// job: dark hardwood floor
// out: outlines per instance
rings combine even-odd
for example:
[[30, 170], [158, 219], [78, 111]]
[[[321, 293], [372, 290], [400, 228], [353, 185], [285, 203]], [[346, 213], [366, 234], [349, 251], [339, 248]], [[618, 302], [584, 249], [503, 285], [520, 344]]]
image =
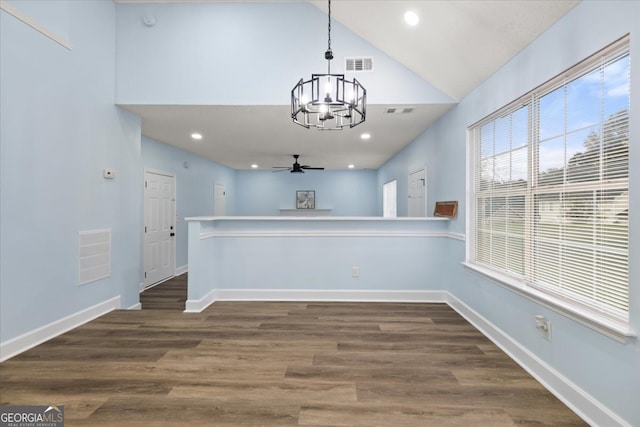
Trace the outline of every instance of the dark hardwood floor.
[[65, 426], [358, 426], [492, 426], [585, 426], [579, 418], [448, 306], [442, 304], [217, 302], [200, 314], [187, 314], [159, 303], [156, 308], [137, 311], [117, 310], [0, 364], [0, 405], [65, 405]]
[[187, 286], [188, 272], [179, 276], [174, 277], [141, 293], [140, 300], [143, 310], [151, 309], [156, 310], [184, 310], [187, 297]]

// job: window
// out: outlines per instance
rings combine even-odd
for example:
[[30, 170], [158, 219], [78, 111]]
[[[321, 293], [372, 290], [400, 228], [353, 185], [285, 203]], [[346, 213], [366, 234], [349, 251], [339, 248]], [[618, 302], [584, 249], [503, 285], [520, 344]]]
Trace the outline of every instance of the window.
[[473, 184], [470, 263], [497, 273], [524, 288], [532, 289], [608, 320], [628, 323], [628, 197], [630, 75], [629, 41], [626, 37], [470, 128]]
[[383, 217], [397, 217], [397, 181], [393, 180], [383, 185]]

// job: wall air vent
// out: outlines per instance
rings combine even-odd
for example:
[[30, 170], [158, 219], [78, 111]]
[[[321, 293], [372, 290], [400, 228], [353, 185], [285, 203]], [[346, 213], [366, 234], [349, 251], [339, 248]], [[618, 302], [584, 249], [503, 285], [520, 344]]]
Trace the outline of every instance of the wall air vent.
[[100, 229], [98, 230], [79, 231], [78, 260], [78, 284], [81, 285], [111, 276], [111, 229]]
[[387, 107], [385, 111], [386, 114], [406, 114], [411, 113], [414, 109], [414, 107]]
[[373, 71], [373, 61], [371, 57], [361, 57], [357, 58], [353, 57], [346, 57], [345, 60], [345, 70], [349, 72], [356, 72]]

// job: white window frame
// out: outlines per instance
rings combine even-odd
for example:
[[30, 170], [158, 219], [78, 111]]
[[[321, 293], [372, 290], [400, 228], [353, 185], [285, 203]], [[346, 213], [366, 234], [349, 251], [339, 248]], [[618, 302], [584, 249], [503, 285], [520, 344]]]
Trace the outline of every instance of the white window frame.
[[[549, 87], [553, 87], [564, 75], [575, 75], [574, 71], [587, 68], [592, 62], [592, 58], [599, 56], [600, 52], [591, 58], [578, 64], [547, 83], [497, 111], [486, 118], [474, 124], [467, 129], [467, 188], [466, 201], [469, 208], [469, 213], [466, 217], [466, 232], [468, 237], [467, 241], [465, 266], [506, 288], [575, 320], [604, 334], [618, 341], [623, 342], [637, 335], [629, 329], [628, 320], [617, 319], [600, 314], [582, 306], [578, 302], [568, 300], [528, 285], [521, 276], [489, 267], [475, 261], [476, 233], [476, 214], [478, 206], [476, 206], [475, 170], [479, 156], [476, 135], [482, 125], [496, 119], [502, 115], [517, 108], [525, 103], [529, 103], [534, 95], [544, 94]], [[619, 45], [626, 46], [626, 51], [630, 52], [628, 35], [603, 51], [620, 49]], [[530, 127], [529, 132], [529, 139], [531, 139], [533, 131]]]

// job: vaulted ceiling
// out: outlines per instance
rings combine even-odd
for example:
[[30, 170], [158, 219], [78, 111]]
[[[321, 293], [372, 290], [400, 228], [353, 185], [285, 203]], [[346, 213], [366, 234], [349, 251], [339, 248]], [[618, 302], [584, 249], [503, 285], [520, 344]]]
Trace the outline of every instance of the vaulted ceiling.
[[[356, 128], [333, 132], [307, 130], [291, 123], [289, 105], [122, 105], [141, 116], [143, 134], [157, 140], [195, 153], [209, 159], [236, 169], [249, 169], [251, 164], [257, 164], [263, 169], [291, 164], [290, 154], [302, 154], [302, 163], [334, 169], [344, 169], [351, 163], [358, 169], [376, 169], [413, 140], [451, 108], [579, 2], [572, 0], [551, 1], [547, 0], [469, 1], [333, 0], [332, 5], [332, 18], [449, 97], [450, 102], [403, 105], [413, 107], [411, 114], [385, 114], [386, 108], [399, 105], [369, 104], [366, 122]], [[216, 144], [208, 144], [206, 138], [196, 143], [185, 136], [196, 130], [204, 135], [216, 135]], [[420, 18], [419, 24], [411, 28], [404, 20], [404, 13], [413, 10]], [[327, 1], [308, 1], [326, 14]], [[159, 2], [157, 0], [115, 0], [121, 3]], [[262, 0], [253, 3], [287, 3], [286, 1]], [[360, 135], [365, 132], [371, 134], [370, 140], [361, 140]], [[193, 0], [174, 1], [188, 7]], [[232, 2], [252, 3], [244, 0], [226, 0]], [[310, 74], [324, 70], [308, 70]]]

